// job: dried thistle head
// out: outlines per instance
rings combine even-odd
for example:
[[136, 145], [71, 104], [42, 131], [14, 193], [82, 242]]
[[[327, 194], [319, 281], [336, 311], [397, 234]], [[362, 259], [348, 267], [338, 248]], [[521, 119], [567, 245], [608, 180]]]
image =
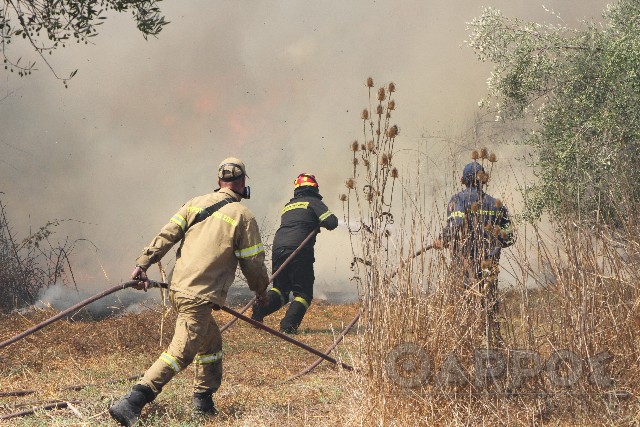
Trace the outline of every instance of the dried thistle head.
[[391, 93], [395, 92], [396, 88], [394, 83], [392, 82], [391, 81], [388, 85], [388, 92]]
[[502, 240], [506, 240], [507, 238], [507, 233], [505, 231], [501, 231], [500, 236], [500, 237]]
[[359, 161], [357, 157], [353, 157], [352, 161], [353, 165], [353, 166], [357, 166], [359, 163]]
[[365, 159], [363, 159], [363, 163], [366, 168], [369, 169], [370, 165], [370, 164], [369, 160]]
[[488, 158], [489, 162], [493, 163], [497, 162], [497, 157], [495, 153], [490, 153]]
[[375, 141], [371, 140], [367, 142], [367, 149], [369, 152], [373, 152], [375, 147], [374, 142]]
[[366, 81], [366, 86], [370, 88], [373, 87], [374, 87], [374, 82], [372, 77], [368, 77]]
[[496, 199], [495, 204], [498, 209], [502, 207], [503, 205], [502, 201], [500, 200], [502, 199]]
[[340, 194], [339, 196], [339, 200], [343, 202], [347, 201], [348, 198], [346, 194]]
[[377, 99], [380, 101], [384, 101], [386, 98], [386, 92], [384, 88], [382, 87], [378, 89], [377, 95]]
[[383, 153], [380, 158], [379, 161], [380, 165], [384, 166], [388, 166], [389, 162], [389, 159], [386, 153]]
[[345, 183], [346, 187], [350, 189], [354, 189], [356, 184], [355, 180], [352, 178], [348, 178]]
[[485, 159], [487, 158], [488, 154], [488, 149], [486, 147], [482, 147], [480, 151], [480, 158]]
[[364, 108], [361, 114], [361, 119], [364, 120], [368, 120], [369, 118], [369, 113], [368, 109]]
[[492, 224], [485, 224], [484, 228], [485, 232], [490, 233], [491, 233], [493, 228]]
[[383, 111], [383, 107], [382, 105], [378, 105], [376, 108], [376, 114], [380, 115], [379, 116], [383, 114], [384, 110]]
[[387, 238], [391, 236], [391, 231], [389, 229], [385, 229], [384, 233], [383, 233], [385, 238], [386, 236]]
[[368, 192], [365, 197], [368, 202], [370, 203], [372, 202], [374, 198], [374, 194], [372, 192]]
[[366, 150], [366, 147], [364, 143], [362, 144], [361, 144], [360, 148], [362, 151]]
[[398, 135], [399, 131], [397, 125], [393, 125], [388, 129], [386, 134], [387, 136], [388, 137], [392, 139], [396, 137]]
[[391, 100], [388, 102], [387, 109], [390, 110], [390, 111], [395, 109], [396, 105], [394, 100]]
[[479, 156], [479, 154], [477, 150], [473, 150], [471, 154], [471, 158], [474, 160], [478, 160]]
[[399, 175], [398, 170], [396, 167], [393, 167], [391, 170], [391, 177], [394, 179], [398, 178]]
[[354, 140], [351, 145], [351, 149], [354, 153], [355, 152], [359, 151], [360, 146], [357, 140]]
[[475, 202], [471, 204], [471, 211], [473, 212], [477, 212], [479, 208], [479, 204], [476, 202]]
[[380, 129], [376, 129], [375, 133], [379, 136], [381, 133]]
[[481, 184], [487, 184], [489, 181], [490, 175], [485, 172], [479, 172], [477, 175], [477, 178]]

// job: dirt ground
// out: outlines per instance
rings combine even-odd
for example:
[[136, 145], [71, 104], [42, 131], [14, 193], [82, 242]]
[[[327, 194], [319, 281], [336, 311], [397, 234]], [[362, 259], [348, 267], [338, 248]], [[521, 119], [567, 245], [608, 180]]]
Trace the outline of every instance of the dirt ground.
[[[68, 408], [48, 411], [38, 410], [33, 414], [0, 421], [2, 426], [116, 426], [106, 411], [110, 403], [128, 391], [138, 375], [144, 372], [166, 347], [172, 335], [175, 317], [172, 311], [164, 312], [158, 307], [141, 313], [111, 317], [98, 321], [83, 319], [82, 312], [72, 320], [61, 320], [0, 351], [0, 417], [58, 401], [72, 402]], [[193, 373], [190, 367], [175, 377], [153, 403], [144, 409], [141, 426], [184, 426], [217, 425], [233, 426], [341, 425], [349, 389], [348, 372], [325, 361], [309, 374], [294, 380], [288, 379], [315, 361], [317, 357], [291, 344], [239, 321], [224, 333], [224, 377], [222, 386], [214, 398], [220, 414], [212, 419], [194, 417], [191, 413], [191, 384]], [[300, 333], [295, 338], [323, 352], [356, 314], [357, 305], [331, 305], [315, 300], [303, 322]], [[0, 318], [0, 338], [5, 340], [56, 314], [54, 310], [37, 310], [24, 314], [14, 314]], [[350, 365], [353, 332], [331, 355]], [[275, 328], [283, 315], [281, 311], [266, 319], [265, 324]], [[219, 325], [223, 325], [232, 317], [217, 310], [214, 315]], [[22, 390], [23, 396], [8, 395]]]

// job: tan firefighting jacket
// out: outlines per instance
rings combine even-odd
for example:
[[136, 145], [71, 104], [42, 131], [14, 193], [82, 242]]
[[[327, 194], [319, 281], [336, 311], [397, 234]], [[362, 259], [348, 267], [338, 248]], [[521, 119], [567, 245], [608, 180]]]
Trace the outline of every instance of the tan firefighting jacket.
[[[192, 296], [208, 300], [219, 305], [224, 305], [228, 291], [235, 277], [238, 262], [252, 292], [262, 293], [266, 288], [269, 280], [264, 261], [265, 257], [263, 245], [255, 217], [249, 209], [238, 202], [239, 196], [229, 189], [222, 189], [216, 192], [191, 199], [177, 212], [143, 251], [135, 263], [146, 270], [151, 264], [158, 262], [176, 242], [182, 241], [176, 256], [176, 262], [170, 285], [170, 289]], [[235, 198], [236, 202], [226, 204], [206, 219], [190, 227], [199, 212], [229, 197]]]

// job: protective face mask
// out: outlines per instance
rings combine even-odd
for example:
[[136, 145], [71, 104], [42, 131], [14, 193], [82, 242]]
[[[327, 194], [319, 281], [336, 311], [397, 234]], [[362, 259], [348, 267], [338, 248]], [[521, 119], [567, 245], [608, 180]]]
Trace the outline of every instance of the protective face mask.
[[245, 186], [242, 194], [241, 195], [242, 197], [246, 199], [250, 199], [250, 195], [251, 193], [250, 188], [249, 186]]

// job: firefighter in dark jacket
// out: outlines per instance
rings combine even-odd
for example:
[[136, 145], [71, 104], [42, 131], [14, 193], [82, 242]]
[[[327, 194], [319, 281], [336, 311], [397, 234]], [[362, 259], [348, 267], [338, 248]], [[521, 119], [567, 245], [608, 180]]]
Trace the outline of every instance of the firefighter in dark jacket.
[[[329, 230], [335, 229], [338, 224], [338, 219], [322, 201], [317, 181], [314, 175], [303, 173], [298, 176], [294, 182], [294, 196], [282, 209], [281, 224], [275, 235], [272, 248], [272, 272], [276, 272], [289, 256], [313, 230], [323, 227]], [[289, 302], [290, 293], [293, 293], [293, 299], [280, 323], [281, 332], [292, 334], [297, 333], [298, 328], [313, 298], [313, 286], [315, 278], [313, 268], [314, 260], [314, 248], [316, 236], [314, 236], [274, 279], [272, 288], [267, 293], [268, 301], [265, 305], [255, 304], [253, 308], [252, 319], [262, 322], [264, 317], [278, 310]]]
[[[447, 222], [440, 239], [433, 243], [434, 247], [439, 249], [450, 245], [454, 264], [460, 271], [465, 288], [475, 287], [483, 295], [482, 304], [487, 314], [487, 344], [504, 345], [496, 318], [498, 308], [497, 291], [500, 254], [502, 249], [512, 245], [515, 240], [508, 211], [501, 201], [484, 192], [483, 188], [488, 182], [489, 176], [478, 161], [478, 155], [475, 151], [471, 157], [475, 160], [464, 167], [461, 181], [466, 187], [451, 198], [447, 208]], [[495, 155], [491, 154], [490, 161], [495, 161]]]

